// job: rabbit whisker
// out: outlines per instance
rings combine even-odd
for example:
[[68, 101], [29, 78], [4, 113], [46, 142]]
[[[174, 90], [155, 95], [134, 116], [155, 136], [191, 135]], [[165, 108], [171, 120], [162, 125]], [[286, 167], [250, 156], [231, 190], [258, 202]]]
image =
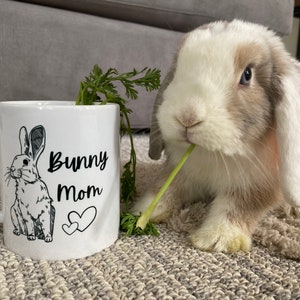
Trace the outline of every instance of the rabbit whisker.
[[262, 176], [266, 182], [266, 183], [271, 184], [271, 179], [267, 172], [266, 168], [262, 161], [257, 157], [253, 151], [249, 150], [248, 149], [249, 154], [247, 157], [248, 160], [252, 163], [253, 167], [257, 169], [258, 171]]
[[7, 182], [7, 186], [9, 186], [12, 176], [11, 176], [10, 172], [7, 172], [5, 175], [5, 182]]
[[23, 172], [22, 173], [21, 177], [26, 178], [30, 178], [30, 175], [28, 175]]
[[11, 174], [11, 173], [10, 169], [9, 171], [8, 171], [3, 175], [6, 176]]
[[226, 162], [226, 158], [225, 158], [223, 153], [219, 151], [218, 153], [220, 156], [224, 164], [224, 165], [227, 175], [229, 182], [232, 182], [232, 180], [228, 165], [227, 160]]
[[6, 177], [5, 175], [5, 181], [10, 180], [11, 179], [11, 175], [7, 175]]
[[245, 173], [247, 172], [243, 166], [240, 159], [238, 159], [235, 157], [233, 157], [232, 161], [235, 166], [235, 168], [238, 174], [237, 173], [239, 180], [239, 184], [241, 185], [242, 189], [246, 190], [247, 186], [247, 182], [245, 177]]

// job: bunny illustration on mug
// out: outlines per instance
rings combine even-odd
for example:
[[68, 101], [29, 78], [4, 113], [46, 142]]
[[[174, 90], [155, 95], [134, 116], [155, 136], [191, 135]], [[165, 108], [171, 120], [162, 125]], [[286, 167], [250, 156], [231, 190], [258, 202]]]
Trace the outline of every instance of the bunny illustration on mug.
[[14, 179], [16, 184], [15, 189], [15, 201], [10, 210], [12, 223], [14, 228], [13, 232], [16, 236], [21, 234], [26, 235], [28, 240], [42, 239], [46, 242], [52, 242], [53, 238], [53, 231], [55, 215], [55, 209], [52, 203], [53, 201], [49, 194], [47, 186], [41, 179], [38, 171], [37, 164], [39, 158], [45, 147], [46, 133], [43, 125], [38, 125], [32, 129], [28, 135], [27, 129], [23, 126], [20, 130], [19, 135], [21, 150], [21, 154], [15, 156], [8, 172], [8, 177]]

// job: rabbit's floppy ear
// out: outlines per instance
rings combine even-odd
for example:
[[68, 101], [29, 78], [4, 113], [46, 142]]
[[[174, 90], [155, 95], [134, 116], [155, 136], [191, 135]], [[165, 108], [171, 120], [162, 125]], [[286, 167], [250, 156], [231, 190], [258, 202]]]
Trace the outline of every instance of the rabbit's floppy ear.
[[29, 147], [30, 146], [29, 143], [28, 133], [26, 127], [24, 126], [20, 128], [19, 134], [19, 138], [21, 150], [21, 154], [24, 154], [29, 155], [30, 150]]
[[276, 133], [279, 151], [280, 171], [280, 178], [282, 191], [287, 202], [293, 206], [300, 206], [300, 63], [290, 57], [291, 62], [281, 79], [282, 98], [280, 99], [275, 107]]
[[[190, 33], [182, 35], [178, 51], [175, 55], [173, 62], [165, 78], [162, 83], [157, 95], [154, 105], [152, 115], [152, 121], [151, 119], [149, 154], [150, 158], [157, 160], [161, 157], [161, 154], [165, 147], [160, 129], [158, 122], [157, 115], [159, 107], [162, 103], [164, 99], [164, 92], [169, 85], [173, 80], [176, 69], [177, 61], [180, 49], [181, 49]], [[206, 24], [205, 26], [201, 26], [198, 28], [206, 28]]]
[[163, 81], [159, 90], [155, 101], [153, 109], [151, 125], [150, 138], [150, 143], [149, 154], [150, 158], [157, 160], [161, 157], [161, 152], [162, 152], [164, 148], [164, 144], [158, 122], [157, 118], [157, 114], [159, 106], [160, 106], [163, 101], [163, 94], [165, 90], [173, 79], [176, 67], [175, 63], [174, 62], [170, 70]]
[[44, 127], [42, 125], [38, 125], [31, 130], [29, 140], [30, 140], [31, 150], [31, 155], [32, 157], [34, 162], [36, 162], [43, 151], [45, 147], [45, 141], [46, 135]]

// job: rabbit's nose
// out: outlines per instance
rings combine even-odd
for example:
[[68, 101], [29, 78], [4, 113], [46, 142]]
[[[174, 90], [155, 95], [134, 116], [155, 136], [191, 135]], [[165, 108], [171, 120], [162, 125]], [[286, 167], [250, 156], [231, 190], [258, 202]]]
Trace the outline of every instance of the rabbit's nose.
[[178, 116], [177, 120], [182, 126], [186, 128], [190, 128], [202, 124], [204, 120], [201, 118], [192, 113], [188, 113], [190, 114], [182, 114], [179, 118]]

